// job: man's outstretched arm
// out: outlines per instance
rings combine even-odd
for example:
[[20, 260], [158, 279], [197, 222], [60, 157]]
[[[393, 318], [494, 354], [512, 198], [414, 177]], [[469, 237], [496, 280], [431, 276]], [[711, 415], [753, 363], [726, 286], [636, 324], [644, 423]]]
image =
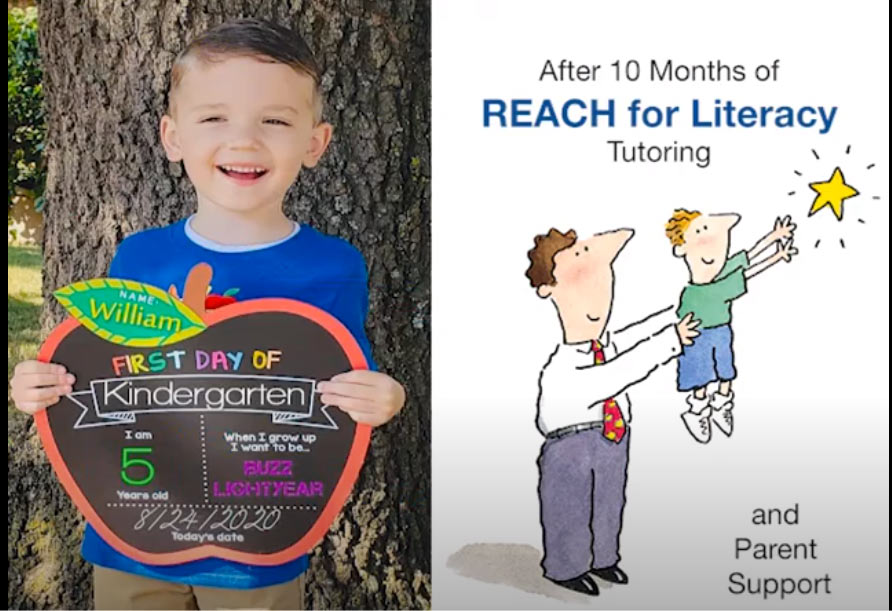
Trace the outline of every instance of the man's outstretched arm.
[[585, 405], [592, 406], [608, 398], [618, 396], [634, 385], [644, 380], [659, 367], [668, 363], [681, 354], [681, 345], [690, 345], [699, 333], [695, 328], [700, 324], [700, 320], [693, 320], [693, 314], [688, 314], [683, 320], [666, 328], [649, 338], [640, 342], [636, 346], [601, 365], [594, 365], [577, 368], [571, 377], [566, 383], [571, 396], [576, 397]]
[[678, 319], [674, 311], [674, 306], [670, 305], [659, 310], [638, 321], [632, 323], [620, 329], [610, 332], [610, 341], [617, 346], [618, 352], [622, 353], [632, 348], [643, 340], [652, 336], [669, 326], [677, 323]]

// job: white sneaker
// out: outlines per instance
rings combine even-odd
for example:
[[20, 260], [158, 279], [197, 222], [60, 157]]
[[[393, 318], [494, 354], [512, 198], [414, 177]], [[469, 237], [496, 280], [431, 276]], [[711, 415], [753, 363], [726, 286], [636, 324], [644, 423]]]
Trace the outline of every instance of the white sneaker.
[[686, 400], [691, 409], [682, 413], [681, 417], [688, 431], [693, 438], [700, 443], [708, 443], [711, 437], [711, 428], [710, 419], [711, 411], [708, 398], [699, 399], [690, 394]]
[[729, 395], [723, 395], [718, 392], [712, 394], [710, 399], [711, 415], [713, 423], [727, 436], [730, 437], [733, 431], [733, 417], [732, 413], [734, 396], [733, 391], [729, 391]]

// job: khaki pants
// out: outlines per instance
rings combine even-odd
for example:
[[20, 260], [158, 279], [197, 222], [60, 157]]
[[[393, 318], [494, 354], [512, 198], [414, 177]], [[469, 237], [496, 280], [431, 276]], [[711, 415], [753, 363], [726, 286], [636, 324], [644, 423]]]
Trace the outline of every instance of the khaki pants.
[[159, 610], [232, 609], [281, 609], [304, 610], [305, 574], [283, 584], [248, 590], [216, 588], [179, 584], [135, 575], [94, 565], [94, 604], [96, 609], [146, 609]]

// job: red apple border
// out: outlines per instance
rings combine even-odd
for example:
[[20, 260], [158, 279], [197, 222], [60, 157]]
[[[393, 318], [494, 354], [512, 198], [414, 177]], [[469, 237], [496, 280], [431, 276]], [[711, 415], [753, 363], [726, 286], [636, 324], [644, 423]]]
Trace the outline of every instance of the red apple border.
[[[75, 482], [56, 445], [45, 409], [35, 415], [36, 424], [44, 447], [52, 466], [63, 486], [77, 507], [106, 542], [122, 554], [141, 562], [158, 565], [172, 565], [212, 557], [216, 557], [247, 564], [267, 566], [285, 563], [309, 552], [321, 541], [345, 503], [357, 478], [368, 448], [371, 429], [367, 424], [356, 423], [353, 442], [343, 471], [327, 503], [308, 532], [296, 543], [283, 550], [268, 554], [258, 554], [233, 550], [215, 545], [206, 544], [175, 552], [155, 553], [143, 551], [127, 543], [107, 527]], [[280, 298], [265, 298], [233, 303], [221, 309], [207, 311], [204, 318], [208, 326], [242, 315], [263, 312], [282, 312], [294, 314], [310, 319], [320, 325], [333, 336], [343, 349], [353, 369], [368, 369], [367, 362], [356, 340], [341, 322], [322, 310], [306, 303]], [[67, 335], [80, 325], [74, 318], [69, 317], [52, 331], [40, 349], [38, 360], [50, 363], [58, 346]]]

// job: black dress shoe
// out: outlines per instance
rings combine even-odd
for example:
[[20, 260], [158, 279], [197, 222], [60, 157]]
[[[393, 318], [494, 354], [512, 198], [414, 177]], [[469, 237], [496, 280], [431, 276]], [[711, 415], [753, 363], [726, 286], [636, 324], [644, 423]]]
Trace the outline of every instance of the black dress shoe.
[[562, 587], [591, 596], [599, 596], [599, 588], [588, 572], [572, 579], [561, 581], [548, 578], [550, 581]]
[[588, 574], [595, 576], [608, 582], [620, 584], [628, 584], [628, 576], [616, 565], [613, 566], [599, 569], [591, 569]]

